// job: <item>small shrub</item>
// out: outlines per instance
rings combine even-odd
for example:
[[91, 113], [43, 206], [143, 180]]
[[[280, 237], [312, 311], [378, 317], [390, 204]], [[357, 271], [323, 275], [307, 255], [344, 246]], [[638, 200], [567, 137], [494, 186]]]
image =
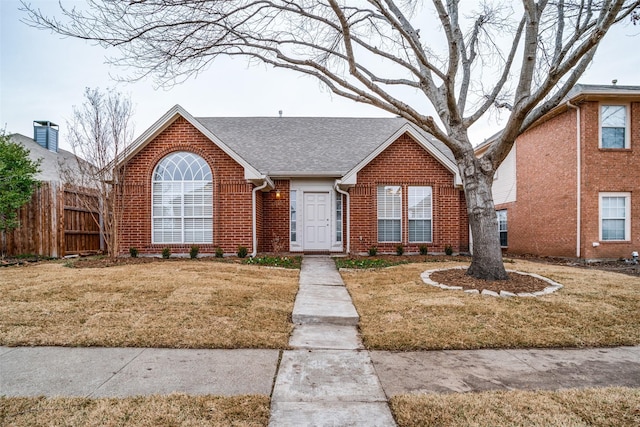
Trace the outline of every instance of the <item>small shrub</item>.
[[169, 247], [166, 247], [162, 249], [162, 258], [166, 259], [170, 258], [171, 254], [171, 251]]
[[401, 244], [396, 246], [396, 253], [399, 257], [400, 256], [404, 254], [404, 246]]
[[242, 246], [240, 246], [239, 248], [238, 246], [237, 256], [240, 258], [244, 258], [247, 256], [248, 252], [247, 248]]
[[215, 257], [218, 258], [222, 258], [224, 254], [223, 249], [221, 247], [217, 247], [215, 250]]
[[138, 256], [138, 252], [139, 252], [137, 248], [133, 247], [129, 248], [130, 257], [134, 258], [137, 258]]
[[192, 245], [190, 251], [190, 258], [193, 259], [197, 258], [197, 257], [199, 253], [199, 246], [195, 245]]
[[420, 245], [419, 247], [419, 251], [420, 255], [427, 255], [428, 253], [428, 249], [427, 245]]
[[369, 257], [370, 256], [376, 256], [377, 254], [377, 249], [379, 249], [375, 246], [371, 246], [368, 250]]
[[451, 245], [446, 245], [445, 248], [445, 254], [449, 256], [451, 256], [453, 253], [453, 249]]

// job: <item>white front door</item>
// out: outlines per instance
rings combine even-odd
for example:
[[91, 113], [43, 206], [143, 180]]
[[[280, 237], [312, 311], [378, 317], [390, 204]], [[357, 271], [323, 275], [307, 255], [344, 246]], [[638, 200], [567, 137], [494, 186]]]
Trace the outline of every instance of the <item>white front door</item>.
[[304, 192], [304, 250], [330, 250], [331, 246], [330, 232], [331, 228], [330, 220], [331, 204], [330, 192]]

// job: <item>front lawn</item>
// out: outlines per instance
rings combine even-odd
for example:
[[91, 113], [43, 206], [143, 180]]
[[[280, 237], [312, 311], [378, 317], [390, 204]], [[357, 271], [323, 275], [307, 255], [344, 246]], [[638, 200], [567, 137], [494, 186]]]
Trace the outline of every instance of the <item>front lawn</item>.
[[166, 396], [144, 396], [118, 399], [114, 398], [91, 399], [85, 398], [12, 398], [0, 397], [0, 425], [19, 427], [48, 425], [81, 426], [218, 426], [267, 426], [269, 418], [269, 397], [256, 395], [227, 397], [209, 396], [190, 396], [179, 394]]
[[640, 345], [640, 278], [616, 273], [521, 261], [508, 264], [509, 269], [540, 274], [564, 285], [563, 289], [544, 297], [528, 298], [500, 298], [466, 294], [461, 291], [445, 290], [425, 285], [419, 276], [425, 270], [465, 265], [459, 262], [407, 264], [378, 270], [356, 271], [341, 271], [360, 317], [360, 328], [365, 346], [369, 349], [384, 350], [473, 349], [485, 348], [590, 347], [629, 345]]
[[207, 348], [287, 348], [292, 325], [290, 318], [298, 285], [299, 271], [246, 265], [185, 260], [172, 260], [103, 268], [69, 268], [58, 262], [0, 269], [0, 345], [41, 345], [131, 347]]
[[611, 387], [599, 389], [577, 389], [554, 391], [497, 391], [474, 393], [401, 395], [391, 398], [390, 405], [399, 427], [428, 426], [466, 426], [470, 427], [495, 426], [593, 426], [630, 427], [640, 425], [640, 389], [620, 388]]

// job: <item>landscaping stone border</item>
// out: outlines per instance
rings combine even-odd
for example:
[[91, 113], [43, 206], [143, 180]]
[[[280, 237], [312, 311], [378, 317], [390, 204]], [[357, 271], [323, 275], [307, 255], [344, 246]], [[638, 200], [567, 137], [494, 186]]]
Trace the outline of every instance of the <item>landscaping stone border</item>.
[[[512, 273], [530, 276], [544, 281], [550, 284], [546, 288], [540, 291], [529, 293], [514, 293], [506, 291], [494, 292], [495, 291], [485, 290], [479, 291], [475, 289], [470, 289], [464, 290], [465, 293], [472, 294], [478, 294], [487, 296], [502, 297], [535, 297], [550, 294], [564, 287], [563, 285], [543, 276], [536, 274], [513, 270], [506, 270], [507, 272]], [[463, 266], [449, 268], [437, 269], [424, 271], [421, 275], [422, 280], [426, 284], [448, 290], [463, 290], [463, 287], [459, 286], [450, 286], [436, 282], [430, 279], [431, 274], [438, 271], [444, 271], [456, 269], [466, 269], [469, 267]]]

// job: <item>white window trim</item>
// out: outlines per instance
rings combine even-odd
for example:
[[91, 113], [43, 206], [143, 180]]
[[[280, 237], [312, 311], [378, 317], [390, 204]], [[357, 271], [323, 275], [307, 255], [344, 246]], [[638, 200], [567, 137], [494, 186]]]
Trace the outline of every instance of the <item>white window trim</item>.
[[410, 244], [418, 243], [433, 243], [433, 187], [426, 185], [411, 185], [407, 187], [407, 202], [408, 206], [407, 211], [407, 216], [408, 216], [409, 205], [410, 189], [413, 188], [429, 188], [431, 197], [429, 218], [418, 218], [412, 219], [407, 217], [407, 223], [410, 229], [410, 224], [412, 220], [420, 221], [421, 220], [430, 220], [430, 232], [431, 240], [425, 241], [414, 241], [410, 240], [410, 234], [408, 229], [407, 234], [408, 232], [407, 239]]
[[[599, 241], [603, 243], [614, 242], [627, 242], [631, 240], [631, 192], [599, 192]], [[626, 199], [625, 204], [625, 240], [603, 240], [603, 232], [602, 228], [603, 214], [603, 197], [623, 197]]]
[[[154, 223], [156, 219], [162, 219], [166, 217], [154, 215], [154, 193], [155, 185], [166, 181], [155, 181], [155, 175], [156, 171], [161, 162], [168, 157], [176, 154], [186, 152], [201, 158], [203, 157], [188, 151], [175, 151], [164, 156], [156, 165], [152, 170], [151, 185], [151, 241], [152, 245], [168, 245], [201, 244], [213, 244], [213, 235], [211, 241], [201, 242], [191, 242], [185, 241], [185, 233], [184, 220], [187, 218], [197, 218], [210, 219], [213, 224], [213, 197], [212, 198], [212, 211], [211, 216], [206, 215], [195, 217], [185, 216], [184, 211], [184, 194], [185, 196], [184, 186], [186, 181], [171, 181], [174, 182], [181, 182], [181, 189], [180, 196], [182, 201], [181, 206], [181, 212], [179, 217], [182, 221], [181, 236], [180, 242], [173, 242], [159, 241], [155, 239], [155, 230]], [[201, 183], [213, 183], [213, 175], [211, 181], [190, 181], [188, 182]], [[176, 218], [179, 216], [169, 217], [172, 218]], [[212, 226], [212, 235], [213, 233], [213, 225]], [[206, 164], [207, 162], [203, 159]]]
[[[630, 104], [626, 103], [600, 103], [598, 107], [598, 116], [599, 120], [598, 127], [598, 148], [605, 150], [615, 150], [630, 149]], [[625, 111], [626, 115], [625, 120], [625, 139], [623, 148], [608, 148], [602, 146], [602, 108], [608, 106], [621, 106], [625, 107]]]
[[[501, 245], [502, 248], [507, 248], [508, 246], [508, 209], [498, 209], [497, 211], [496, 209], [496, 214], [498, 222], [498, 233], [500, 237], [500, 233], [504, 232], [507, 233], [507, 245]], [[500, 228], [501, 226], [499, 215], [500, 211], [505, 213], [505, 229], [503, 230]]]
[[[376, 237], [378, 240], [380, 235], [379, 222], [381, 220], [400, 220], [400, 240], [394, 241], [387, 241], [377, 240], [378, 243], [393, 243], [397, 244], [403, 242], [403, 199], [404, 189], [402, 185], [386, 184], [381, 184], [376, 186]], [[381, 218], [378, 214], [378, 192], [381, 187], [400, 187], [400, 214], [399, 218]]]

